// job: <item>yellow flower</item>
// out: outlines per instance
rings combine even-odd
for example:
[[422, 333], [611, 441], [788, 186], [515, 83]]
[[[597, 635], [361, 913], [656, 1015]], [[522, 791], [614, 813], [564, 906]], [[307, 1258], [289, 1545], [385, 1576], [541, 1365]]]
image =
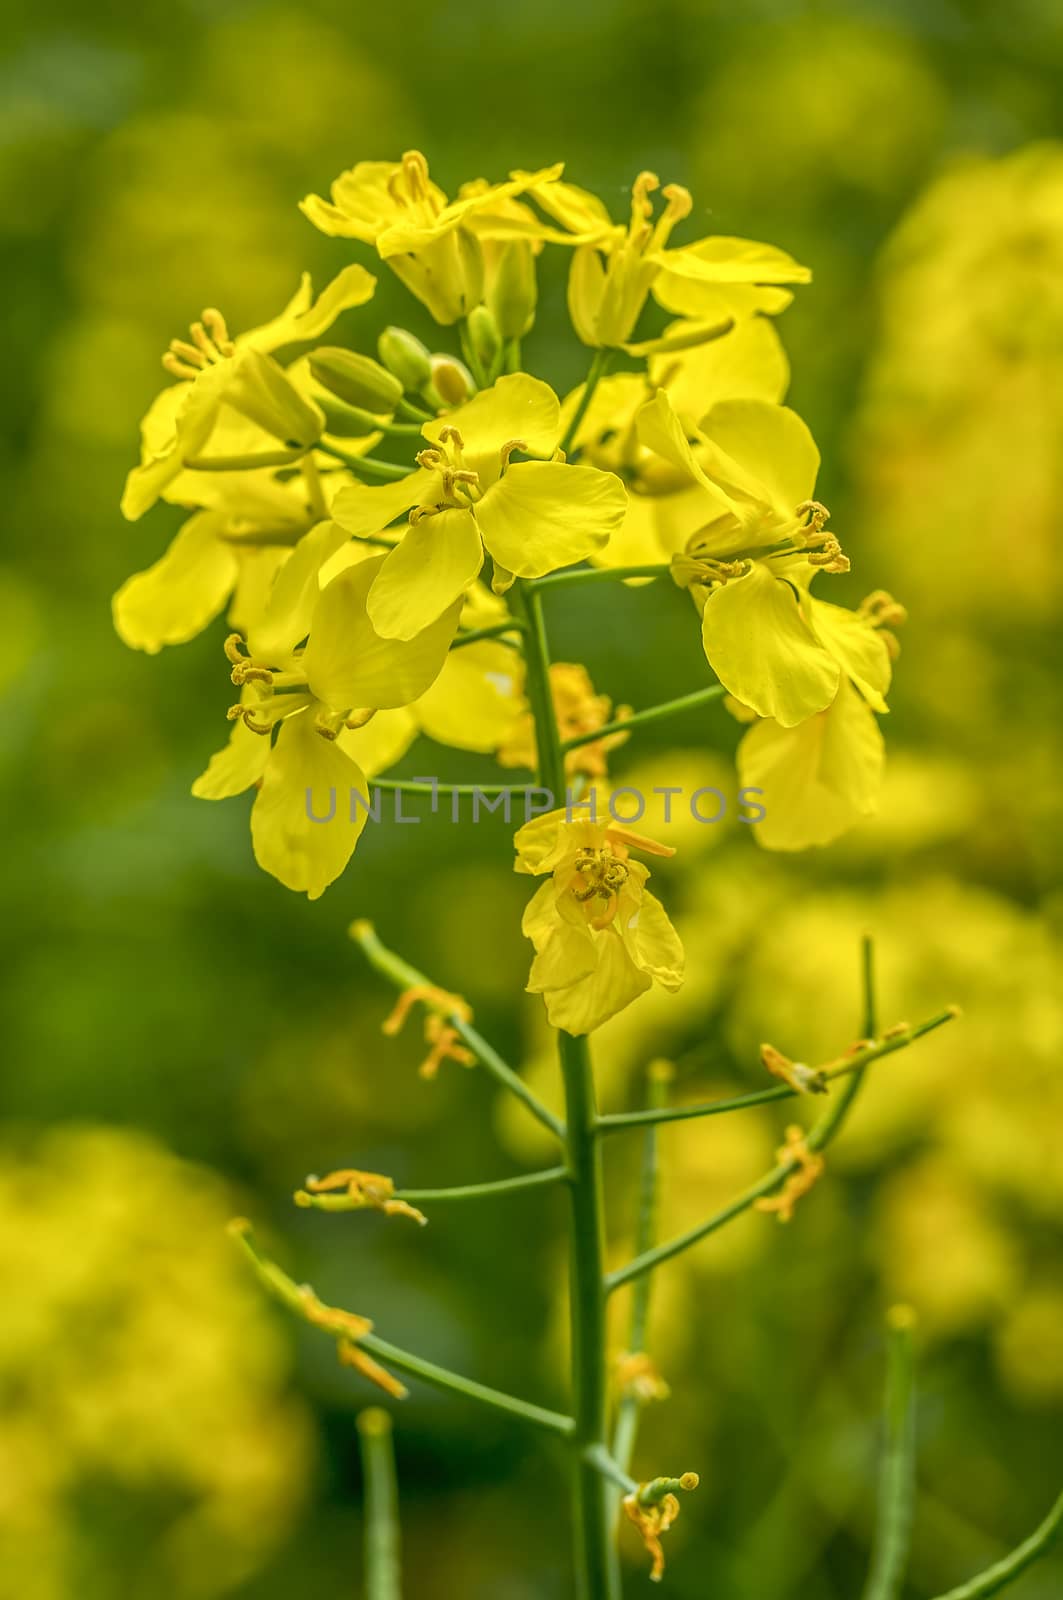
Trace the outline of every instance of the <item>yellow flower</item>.
[[770, 718], [756, 722], [742, 739], [736, 756], [741, 787], [760, 790], [765, 816], [753, 826], [758, 841], [768, 849], [797, 850], [832, 842], [861, 818], [874, 812], [882, 782], [885, 756], [884, 744], [874, 713], [888, 710], [884, 697], [890, 683], [892, 635], [886, 625], [901, 620], [904, 612], [882, 592], [870, 596], [856, 613], [807, 597], [810, 629], [833, 657], [840, 674], [837, 692], [828, 707], [790, 728]]
[[258, 788], [251, 814], [252, 843], [257, 863], [288, 887], [315, 900], [344, 870], [367, 820], [369, 803], [367, 779], [348, 745], [356, 729], [379, 709], [402, 706], [417, 698], [440, 673], [458, 619], [457, 605], [410, 641], [385, 640], [375, 631], [366, 611], [366, 596], [384, 557], [376, 556], [341, 571], [322, 589], [313, 607], [308, 641], [302, 650], [277, 651], [272, 657], [243, 656], [235, 636], [227, 645], [234, 683], [242, 688], [242, 700], [228, 713], [234, 725], [228, 744], [216, 754], [192, 787], [196, 797], [217, 800]]
[[467, 185], [454, 203], [432, 182], [424, 155], [409, 150], [399, 162], [362, 162], [340, 175], [331, 187], [331, 202], [310, 194], [301, 203], [301, 210], [322, 233], [371, 243], [400, 279], [442, 325], [453, 324], [483, 300], [484, 263], [474, 228], [478, 218], [496, 208], [503, 212], [509, 199], [535, 185], [549, 186], [563, 170], [559, 165], [534, 173], [514, 174], [509, 182], [493, 186], [481, 183]]
[[675, 991], [682, 982], [684, 957], [680, 941], [660, 902], [645, 889], [648, 869], [630, 856], [631, 849], [666, 857], [674, 851], [613, 821], [569, 820], [564, 810], [557, 810], [526, 823], [515, 836], [517, 872], [552, 876], [535, 893], [525, 912], [521, 928], [537, 949], [527, 987], [529, 992], [543, 994], [551, 1024], [576, 1035], [590, 1032], [656, 983]]
[[209, 307], [191, 328], [191, 340], [174, 340], [163, 359], [164, 367], [181, 381], [159, 393], [142, 422], [142, 463], [129, 473], [121, 503], [124, 516], [136, 521], [188, 466], [214, 469], [285, 465], [303, 457], [325, 429], [324, 413], [293, 382], [271, 353], [292, 344], [311, 342], [321, 335], [344, 309], [366, 303], [374, 293], [376, 280], [360, 266], [348, 266], [314, 301], [309, 274], [304, 274], [296, 293], [277, 319], [232, 339], [220, 312]]
[[[495, 587], [506, 587], [513, 576], [534, 577], [575, 562], [604, 546], [623, 517], [627, 493], [616, 475], [555, 458], [561, 431], [560, 405], [551, 388], [524, 373], [504, 377], [443, 420], [427, 423], [422, 430], [429, 447], [419, 454], [419, 469], [395, 484], [347, 487], [337, 497], [332, 514], [355, 537], [376, 533], [404, 513], [412, 512], [406, 533], [384, 562], [370, 596], [369, 613], [379, 633], [390, 638], [409, 638], [429, 624], [470, 587], [482, 568], [485, 547], [495, 563]], [[510, 461], [515, 451], [538, 459]]]
[[[666, 560], [683, 550], [687, 542], [706, 522], [704, 487], [686, 468], [660, 455], [640, 438], [638, 415], [659, 389], [667, 391], [668, 402], [687, 436], [694, 436], [693, 453], [698, 457], [697, 423], [718, 401], [745, 398], [781, 402], [789, 380], [788, 363], [775, 327], [765, 316], [742, 318], [728, 335], [698, 347], [650, 357], [646, 377], [633, 373], [611, 374], [600, 381], [573, 441], [583, 461], [619, 474], [629, 492], [624, 521], [603, 550], [592, 552], [591, 560], [605, 566], [645, 564]], [[561, 410], [565, 423], [573, 416], [584, 394], [582, 385], [566, 397]]]
[[696, 453], [664, 390], [639, 413], [639, 431], [643, 442], [701, 486], [703, 524], [687, 541], [685, 554], [672, 558], [676, 580], [691, 587], [702, 608], [702, 636], [706, 657], [720, 680], [737, 699], [759, 714], [790, 728], [831, 704], [837, 694], [841, 670], [834, 654], [818, 636], [810, 610], [808, 587], [817, 570], [843, 571], [849, 566], [836, 540], [823, 532], [829, 512], [812, 498], [820, 457], [807, 426], [792, 410], [754, 399], [718, 402], [703, 420]]
[[573, 325], [582, 342], [593, 347], [622, 348], [637, 356], [677, 347], [676, 335], [631, 344], [631, 337], [649, 294], [666, 310], [702, 320], [684, 330], [683, 339], [693, 342], [716, 337], [726, 320], [758, 310], [777, 311], [789, 303], [790, 293], [769, 286], [810, 281], [810, 271], [773, 246], [727, 237], [708, 237], [681, 248], [668, 248], [674, 227], [691, 213], [692, 199], [686, 188], [672, 184], [664, 187], [665, 209], [654, 222], [651, 194], [661, 186], [655, 174], [643, 171], [633, 184], [630, 221], [626, 228], [614, 224], [599, 199], [572, 186], [556, 182], [536, 184], [531, 191], [541, 207], [571, 231], [567, 242], [576, 244], [569, 280], [568, 301]]

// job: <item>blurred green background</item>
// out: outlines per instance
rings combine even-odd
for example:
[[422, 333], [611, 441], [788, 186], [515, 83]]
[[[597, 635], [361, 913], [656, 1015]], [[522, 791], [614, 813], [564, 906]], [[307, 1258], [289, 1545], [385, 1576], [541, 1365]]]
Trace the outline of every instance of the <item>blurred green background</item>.
[[[632, 176], [645, 166], [694, 189], [698, 229], [772, 240], [815, 268], [780, 327], [795, 368], [791, 396], [824, 450], [821, 489], [855, 569], [831, 597], [889, 587], [910, 609], [889, 724], [890, 774], [880, 817], [825, 853], [771, 858], [740, 828], [695, 829], [662, 889], [688, 944], [691, 978], [679, 999], [648, 998], [606, 1032], [601, 1089], [613, 1108], [633, 1103], [649, 1055], [673, 1056], [685, 1098], [753, 1083], [761, 1038], [809, 1062], [833, 1055], [858, 1033], [858, 940], [869, 929], [879, 940], [883, 1019], [916, 1019], [957, 1000], [966, 1019], [876, 1071], [820, 1187], [789, 1230], [750, 1216], [660, 1275], [652, 1342], [674, 1398], [648, 1410], [636, 1470], [698, 1468], [703, 1482], [670, 1539], [668, 1591], [680, 1600], [846, 1600], [859, 1590], [870, 1536], [885, 1305], [903, 1296], [921, 1313], [920, 1496], [909, 1597], [928, 1596], [1003, 1553], [1041, 1518], [1063, 1473], [1059, 970], [1055, 881], [1053, 560], [1063, 485], [1063, 145], [1063, 25], [1052, 0], [710, 6], [691, 0], [439, 8], [218, 0], [8, 6], [0, 131], [5, 552], [0, 570], [4, 715], [4, 1132], [0, 1152], [0, 1595], [25, 1600], [358, 1595], [360, 1486], [353, 1416], [373, 1396], [361, 1380], [263, 1306], [220, 1231], [234, 1209], [253, 1216], [284, 1263], [398, 1343], [552, 1405], [563, 1344], [561, 1200], [516, 1196], [477, 1212], [438, 1209], [428, 1233], [378, 1218], [295, 1212], [287, 1198], [307, 1172], [353, 1163], [419, 1186], [504, 1175], [542, 1159], [535, 1131], [475, 1073], [452, 1066], [426, 1085], [414, 1027], [395, 1043], [378, 1032], [391, 999], [344, 936], [352, 915], [373, 916], [387, 942], [472, 1003], [483, 1030], [553, 1094], [539, 1008], [521, 995], [528, 959], [503, 827], [369, 829], [345, 878], [312, 906], [254, 868], [243, 801], [210, 807], [187, 793], [224, 731], [223, 625], [153, 660], [128, 653], [110, 631], [109, 594], [158, 555], [180, 518], [172, 507], [125, 525], [116, 504], [166, 342], [211, 302], [239, 329], [266, 320], [310, 267], [321, 284], [349, 255], [302, 220], [295, 202], [354, 162], [423, 147], [442, 185], [560, 159], [622, 217]], [[557, 1459], [510, 1424], [418, 1387], [396, 1415], [410, 1595], [512, 1600], [566, 1593], [567, 1545]], [[568, 597], [550, 603], [557, 657], [587, 661], [599, 690], [639, 705], [680, 692], [705, 674], [682, 595], [596, 590], [592, 613]], [[689, 1225], [765, 1166], [784, 1117], [681, 1124], [663, 1138], [667, 1231]], [[726, 771], [740, 730], [715, 710], [624, 750], [615, 770], [653, 783]], [[586, 354], [564, 333], [564, 261], [547, 256], [528, 365], [562, 390], [583, 375]], [[628, 1251], [638, 1140], [610, 1145], [612, 1250]], [[386, 316], [446, 345], [385, 274], [376, 304], [351, 320], [356, 337]], [[1063, 1582], [1058, 1558], [1021, 1580], [1016, 1600], [1052, 1600]], [[421, 748], [402, 770], [457, 775], [458, 756]], [[643, 1552], [626, 1544], [632, 1595], [646, 1583]]]

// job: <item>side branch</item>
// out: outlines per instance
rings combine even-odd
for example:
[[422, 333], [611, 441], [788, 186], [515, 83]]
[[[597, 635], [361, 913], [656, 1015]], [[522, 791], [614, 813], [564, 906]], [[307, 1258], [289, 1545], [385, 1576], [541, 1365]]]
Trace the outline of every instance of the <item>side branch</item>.
[[1063, 1530], [1063, 1494], [1062, 1492], [1043, 1522], [1029, 1537], [1007, 1556], [964, 1584], [938, 1596], [935, 1600], [984, 1600], [1002, 1590], [1051, 1548]]
[[360, 1413], [357, 1419], [364, 1479], [365, 1522], [364, 1543], [367, 1600], [401, 1600], [401, 1566], [397, 1486], [391, 1420], [386, 1410], [374, 1407]]
[[627, 717], [608, 722], [589, 731], [581, 733], [563, 742], [561, 749], [567, 752], [616, 732], [622, 732], [699, 707], [723, 696], [726, 692], [723, 684], [715, 684], [705, 688], [657, 705], [632, 713]]
[[[768, 1173], [713, 1216], [693, 1229], [642, 1254], [606, 1277], [605, 1287], [608, 1294], [685, 1251], [782, 1186], [798, 1169], [798, 1161], [789, 1158], [781, 1161]], [[905, 1047], [935, 1028], [953, 1019], [957, 1014], [956, 1009], [949, 1009], [919, 1026], [862, 1047], [832, 1070], [832, 1076], [860, 1074], [870, 1061]], [[809, 1154], [820, 1154], [836, 1135], [855, 1095], [847, 1089], [825, 1112], [812, 1127], [804, 1143]], [[768, 1091], [762, 1098], [784, 1099], [797, 1091], [782, 1086], [776, 1091]], [[639, 1121], [668, 1119], [637, 1113], [633, 1116]], [[723, 1102], [710, 1103], [710, 1111], [724, 1106]], [[600, 1119], [599, 1128], [608, 1119]]]
[[[371, 1333], [372, 1324], [361, 1316], [324, 1305], [308, 1285], [299, 1285], [274, 1262], [261, 1254], [246, 1221], [240, 1218], [230, 1225], [230, 1232], [243, 1249], [263, 1287], [302, 1320], [336, 1338], [342, 1358], [400, 1399], [405, 1393], [384, 1371], [364, 1357], [375, 1357], [402, 1372], [447, 1391], [456, 1393], [545, 1430], [568, 1438], [574, 1431], [573, 1419], [476, 1382], [393, 1345]], [[351, 1359], [352, 1353], [364, 1359]]]
[[[479, 1033], [455, 1011], [441, 1011], [444, 1020], [457, 1034], [483, 1067], [525, 1105], [526, 1109], [562, 1143], [565, 1138], [565, 1126], [537, 1097]], [[372, 966], [400, 990], [430, 990], [434, 987], [426, 977], [381, 943], [371, 923], [361, 919], [350, 926], [350, 935], [361, 948]]]
[[[786, 1084], [739, 1096], [688, 1105], [681, 1105], [635, 1112], [602, 1115], [597, 1125], [600, 1132], [606, 1134], [649, 1125], [716, 1115], [797, 1096], [802, 1092]], [[868, 1039], [841, 1060], [822, 1069], [822, 1078], [827, 1081], [863, 1075], [864, 1068], [874, 1061], [907, 1047], [923, 1036], [953, 1020], [958, 1014], [955, 1008], [949, 1008], [913, 1028], [907, 1028], [879, 1039]]]

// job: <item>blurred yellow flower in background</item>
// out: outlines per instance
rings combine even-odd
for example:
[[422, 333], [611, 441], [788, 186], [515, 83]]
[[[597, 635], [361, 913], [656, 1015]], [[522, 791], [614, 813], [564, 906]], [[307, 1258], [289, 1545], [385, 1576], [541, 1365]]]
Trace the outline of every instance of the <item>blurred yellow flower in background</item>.
[[223, 1594], [247, 1581], [288, 1536], [303, 1501], [312, 1460], [310, 1419], [287, 1391], [286, 1349], [236, 1264], [221, 1230], [232, 1203], [220, 1179], [177, 1160], [140, 1133], [73, 1127], [7, 1146], [0, 1158], [0, 1271], [9, 1289], [0, 1335], [0, 1379], [6, 1398], [0, 1421], [0, 1562], [6, 1587], [28, 1600], [65, 1600], [75, 1592], [115, 1598], [140, 1590], [196, 1600]]

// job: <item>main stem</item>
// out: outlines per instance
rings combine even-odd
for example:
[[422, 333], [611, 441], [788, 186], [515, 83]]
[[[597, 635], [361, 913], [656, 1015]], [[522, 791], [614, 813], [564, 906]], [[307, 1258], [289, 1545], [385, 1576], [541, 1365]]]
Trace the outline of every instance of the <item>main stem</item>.
[[[587, 1039], [559, 1031], [558, 1044], [566, 1107], [566, 1146], [570, 1208], [570, 1325], [573, 1417], [573, 1523], [577, 1592], [581, 1600], [620, 1600], [619, 1566], [611, 1528], [609, 1485], [592, 1458], [599, 1452], [607, 1452], [606, 1306], [604, 1284], [604, 1214], [601, 1157], [593, 1074]], [[526, 625], [525, 646], [528, 692], [535, 723], [540, 786], [552, 792], [556, 806], [565, 804], [565, 766], [550, 688], [548, 649], [539, 594], [518, 584], [514, 601]]]

